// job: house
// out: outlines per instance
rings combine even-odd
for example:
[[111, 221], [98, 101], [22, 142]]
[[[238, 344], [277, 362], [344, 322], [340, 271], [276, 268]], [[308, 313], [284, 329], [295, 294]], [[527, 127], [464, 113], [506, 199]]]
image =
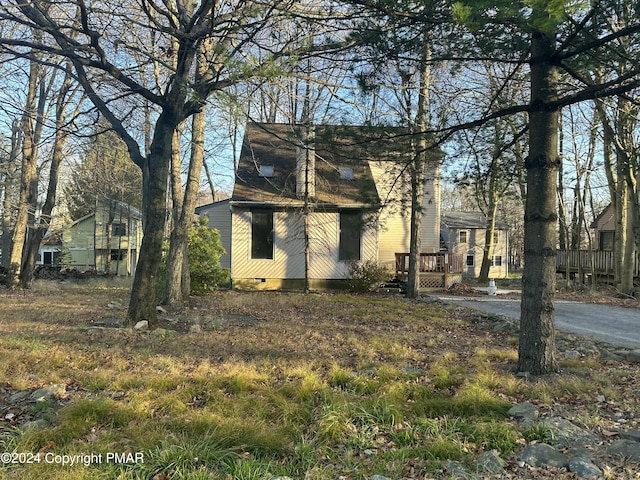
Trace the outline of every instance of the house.
[[[392, 271], [396, 268], [395, 253], [409, 251], [410, 229], [410, 212], [408, 208], [408, 181], [404, 168], [409, 160], [408, 137], [400, 129], [333, 126], [306, 127], [282, 124], [249, 123], [246, 127], [232, 197], [226, 200], [199, 207], [196, 213], [208, 216], [209, 226], [220, 230], [223, 245], [228, 253], [221, 258], [221, 263], [231, 270], [233, 287], [266, 289], [301, 288], [306, 278], [313, 289], [342, 283], [348, 276], [350, 262], [372, 260]], [[434, 154], [429, 163], [423, 195], [422, 252], [439, 252], [439, 207], [438, 158]]]
[[81, 271], [95, 271], [99, 273], [110, 273], [123, 276], [134, 275], [142, 238], [142, 216], [140, 211], [124, 203], [111, 200], [99, 200], [94, 211], [47, 235], [43, 240], [37, 263], [41, 265], [58, 264]]
[[[482, 263], [486, 235], [487, 219], [482, 212], [452, 212], [442, 212], [441, 221], [441, 234], [444, 248], [449, 252], [463, 255], [465, 259], [466, 276], [475, 277], [479, 276]], [[494, 249], [489, 274], [489, 278], [504, 278], [508, 276], [508, 227], [506, 223], [496, 220], [494, 231]]]
[[594, 238], [597, 243], [597, 249], [600, 251], [613, 251], [615, 242], [615, 233], [616, 227], [615, 212], [612, 204], [608, 204], [591, 224], [591, 228], [594, 229]]

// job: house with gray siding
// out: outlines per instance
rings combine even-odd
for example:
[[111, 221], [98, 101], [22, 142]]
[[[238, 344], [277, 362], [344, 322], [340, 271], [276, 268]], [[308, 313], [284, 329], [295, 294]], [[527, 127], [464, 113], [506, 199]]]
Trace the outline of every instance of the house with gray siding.
[[[311, 289], [341, 284], [347, 278], [350, 263], [371, 260], [394, 271], [396, 253], [408, 252], [410, 239], [409, 182], [405, 166], [411, 159], [407, 134], [399, 129], [319, 125], [310, 127], [282, 124], [249, 123], [246, 127], [232, 197], [225, 201], [199, 207], [197, 213], [208, 216], [210, 227], [219, 229], [227, 255], [221, 259], [223, 266], [230, 268], [233, 287], [265, 289], [300, 288], [307, 277]], [[438, 158], [429, 159], [423, 198], [422, 252], [438, 252], [440, 240]]]

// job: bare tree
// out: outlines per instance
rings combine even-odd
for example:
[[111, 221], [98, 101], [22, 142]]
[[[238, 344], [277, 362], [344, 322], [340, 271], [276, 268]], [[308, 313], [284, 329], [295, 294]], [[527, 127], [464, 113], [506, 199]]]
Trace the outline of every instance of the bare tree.
[[[0, 5], [0, 21], [19, 26], [31, 26], [42, 33], [42, 42], [27, 34], [0, 39], [3, 51], [14, 56], [28, 56], [33, 51], [43, 51], [69, 59], [73, 74], [94, 106], [126, 144], [132, 159], [143, 173], [143, 214], [144, 234], [128, 314], [129, 323], [145, 318], [153, 323], [156, 317], [156, 289], [165, 221], [167, 180], [171, 161], [173, 133], [184, 120], [202, 109], [211, 94], [253, 76], [272, 74], [278, 61], [295, 53], [303, 55], [316, 47], [309, 44], [300, 49], [298, 39], [283, 37], [276, 49], [265, 49], [260, 35], [269, 25], [277, 22], [297, 4], [293, 2], [235, 2], [222, 4], [207, 0], [197, 3], [175, 0], [158, 1], [146, 0], [131, 4], [105, 0], [99, 4], [72, 0], [59, 2], [43, 1], [35, 3], [12, 1]], [[145, 108], [154, 105], [152, 138], [147, 151], [145, 139], [137, 138], [131, 126], [139, 107]], [[212, 42], [216, 47], [207, 52], [205, 73], [196, 75], [195, 60], [204, 42]], [[303, 12], [306, 17], [314, 15], [310, 9]], [[322, 16], [315, 10], [316, 21]]]

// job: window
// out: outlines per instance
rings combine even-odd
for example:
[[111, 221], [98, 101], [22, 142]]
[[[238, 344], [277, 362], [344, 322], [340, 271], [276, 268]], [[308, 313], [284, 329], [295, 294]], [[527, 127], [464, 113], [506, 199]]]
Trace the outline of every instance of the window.
[[614, 246], [615, 232], [613, 231], [600, 231], [599, 246], [600, 250], [605, 251], [614, 251]]
[[354, 260], [360, 260], [361, 254], [360, 248], [361, 242], [362, 216], [360, 211], [344, 211], [340, 213], [339, 226], [340, 230], [339, 235], [339, 260], [345, 261]]
[[460, 231], [459, 234], [459, 243], [467, 243], [467, 231]]
[[493, 256], [491, 266], [498, 267], [502, 266], [502, 256]]
[[268, 209], [262, 210], [253, 210], [251, 213], [251, 259], [273, 259], [273, 211]]
[[114, 249], [110, 251], [110, 259], [113, 261], [123, 261], [126, 256], [126, 250], [116, 250]]
[[346, 168], [339, 168], [339, 171], [340, 179], [349, 180], [353, 180], [354, 178], [354, 173], [352, 168], [344, 167]]
[[494, 245], [499, 243], [500, 239], [500, 235], [498, 230], [494, 230], [493, 235], [493, 241]]
[[126, 236], [126, 224], [124, 223], [113, 223], [112, 226], [112, 235], [115, 236]]
[[260, 164], [258, 174], [259, 172], [259, 176], [266, 178], [270, 178], [273, 177], [274, 173], [274, 166], [270, 165], [261, 165]]
[[[53, 265], [58, 263], [59, 262], [60, 252], [54, 251], [44, 251], [41, 258], [38, 258], [38, 260], [42, 260], [42, 263], [46, 265]], [[38, 257], [40, 257], [40, 254], [38, 254]]]
[[467, 255], [466, 260], [466, 266], [472, 267], [473, 265], [474, 267], [474, 255]]

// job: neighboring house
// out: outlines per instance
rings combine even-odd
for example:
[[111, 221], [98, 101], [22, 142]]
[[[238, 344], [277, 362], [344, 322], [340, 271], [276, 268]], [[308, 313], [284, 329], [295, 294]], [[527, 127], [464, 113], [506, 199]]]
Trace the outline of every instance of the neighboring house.
[[142, 230], [141, 211], [121, 202], [103, 200], [98, 202], [98, 208], [93, 212], [45, 236], [39, 253], [38, 264], [59, 264], [81, 271], [95, 271], [101, 273], [110, 273], [123, 276], [134, 275], [143, 234]]
[[615, 212], [612, 204], [608, 204], [596, 218], [592, 223], [591, 226], [595, 233], [594, 237], [597, 242], [597, 250], [602, 251], [613, 251], [615, 242], [615, 231], [616, 227], [615, 218]]
[[[246, 128], [232, 198], [197, 208], [197, 214], [209, 216], [209, 227], [220, 229], [222, 242], [228, 254], [221, 258], [222, 266], [230, 268], [233, 287], [274, 289], [302, 287], [306, 273], [312, 287], [321, 287], [339, 283], [348, 277], [349, 262], [372, 260], [394, 272], [395, 266], [395, 253], [409, 252], [410, 228], [410, 213], [406, 207], [408, 187], [401, 165], [412, 159], [406, 149], [406, 136], [398, 135], [399, 130], [338, 126], [316, 126], [306, 130], [301, 126], [249, 123]], [[437, 170], [438, 160], [432, 159], [425, 183], [423, 205], [422, 252], [437, 252], [439, 248], [439, 188]], [[305, 252], [305, 210], [309, 249]]]
[[[445, 249], [451, 253], [463, 254], [465, 260], [467, 276], [477, 277], [480, 272], [485, 244], [487, 220], [484, 214], [480, 212], [448, 212], [442, 212], [441, 221], [441, 235]], [[496, 221], [494, 232], [494, 250], [488, 278], [504, 278], [508, 276], [508, 227], [504, 222]]]

